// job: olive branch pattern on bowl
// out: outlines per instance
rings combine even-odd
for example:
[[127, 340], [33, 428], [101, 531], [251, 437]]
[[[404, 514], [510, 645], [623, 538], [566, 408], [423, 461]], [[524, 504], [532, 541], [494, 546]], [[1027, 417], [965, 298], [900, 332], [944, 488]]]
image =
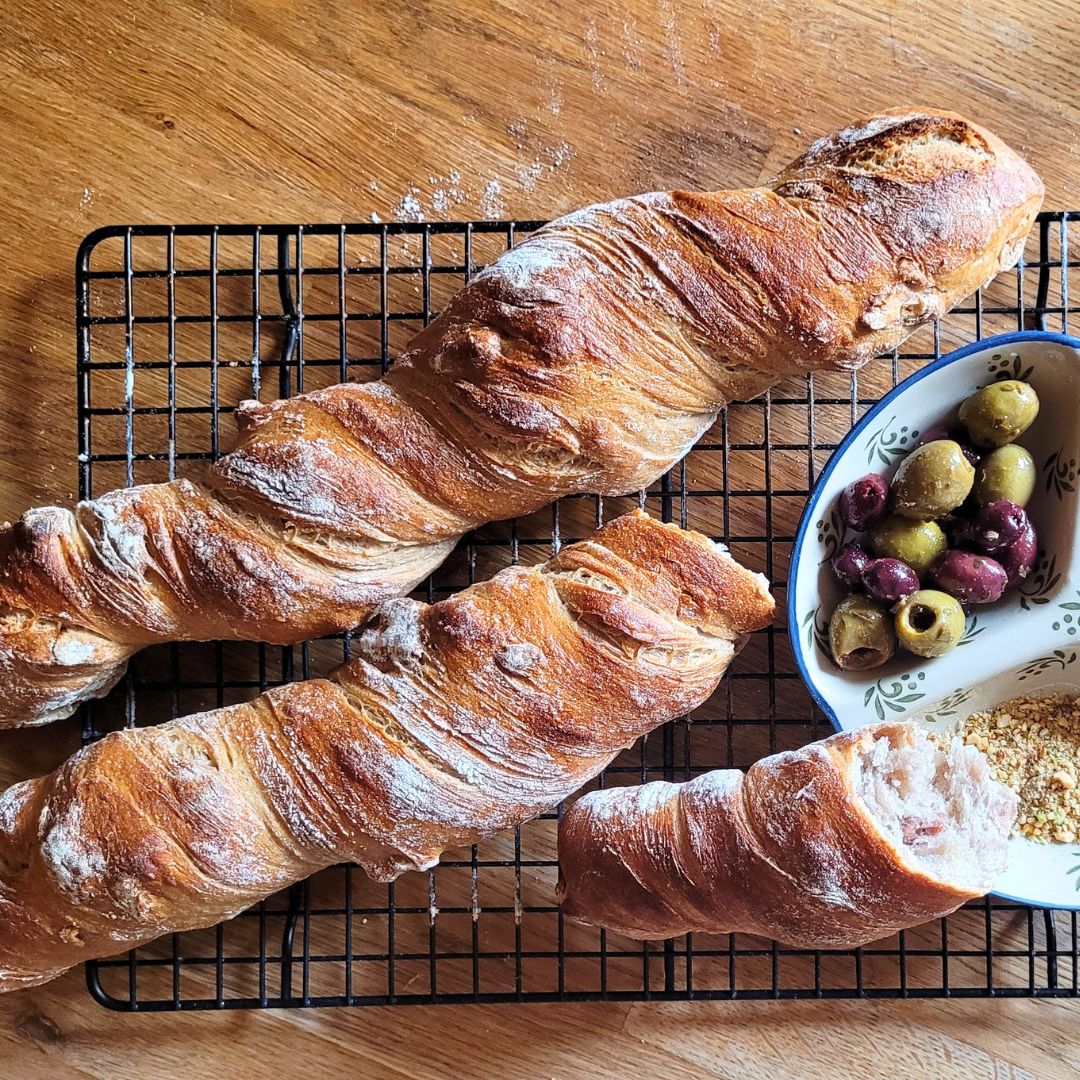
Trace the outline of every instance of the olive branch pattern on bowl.
[[1062, 580], [1063, 574], [1057, 569], [1057, 556], [1040, 552], [1040, 558], [1027, 578], [1018, 588], [1016, 593], [1021, 609], [1027, 611], [1037, 606], [1048, 604]]
[[1076, 492], [1077, 469], [1077, 459], [1073, 457], [1066, 458], [1064, 448], [1057, 450], [1046, 459], [1042, 470], [1045, 474], [1045, 485], [1048, 492], [1053, 491], [1059, 499], [1063, 499], [1066, 494], [1072, 494]]
[[957, 647], [959, 647], [970, 644], [976, 637], [984, 632], [986, 628], [985, 626], [980, 626], [978, 616], [973, 615], [968, 618], [964, 633], [957, 643]]
[[867, 465], [874, 465], [876, 461], [888, 467], [897, 464], [900, 459], [907, 454], [920, 434], [918, 430], [910, 428], [905, 424], [900, 426], [898, 430], [892, 430], [897, 418], [893, 416], [881, 427], [869, 436], [866, 452]]
[[988, 368], [991, 378], [995, 381], [1015, 380], [1024, 381], [1029, 381], [1034, 370], [1033, 366], [1025, 364], [1018, 352], [1013, 351], [1007, 354], [997, 353], [991, 356]]
[[1034, 658], [1018, 669], [1016, 673], [1018, 681], [1024, 681], [1031, 678], [1042, 675], [1049, 671], [1056, 669], [1063, 671], [1077, 660], [1077, 652], [1055, 649], [1051, 654]]
[[843, 543], [846, 530], [838, 511], [834, 508], [830, 513], [824, 516], [815, 524], [818, 534], [818, 541], [822, 546], [824, 553], [821, 561], [826, 562], [832, 559]]
[[[1077, 874], [1079, 875], [1074, 879], [1075, 891], [1080, 892], [1080, 870], [1080, 862], [1078, 862], [1067, 871], [1068, 875]], [[1075, 851], [1072, 853], [1074, 857], [1080, 857], [1080, 851]]]
[[1056, 604], [1056, 609], [1066, 613], [1054, 620], [1051, 625], [1053, 630], [1062, 630], [1070, 637], [1076, 636], [1080, 623], [1080, 589], [1074, 593], [1074, 599]]
[[825, 655], [829, 655], [828, 630], [828, 618], [822, 616], [820, 605], [806, 614], [801, 623], [806, 635], [807, 649], [812, 650], [815, 646]]
[[[1080, 340], [1042, 332], [1021, 332], [960, 349], [916, 372], [865, 414], [845, 438], [822, 471], [796, 534], [788, 580], [788, 622], [795, 661], [818, 706], [838, 729], [852, 729], [884, 720], [915, 719], [943, 732], [956, 728], [971, 714], [1023, 694], [1066, 689], [1080, 695], [1080, 453]], [[1030, 382], [1040, 397], [1040, 416], [1019, 441], [1040, 464], [1039, 482], [1027, 508], [1039, 534], [1039, 558], [1028, 577], [1002, 600], [971, 612], [959, 647], [936, 659], [922, 659], [901, 650], [881, 668], [841, 672], [830, 659], [828, 620], [845, 592], [828, 565], [849, 535], [837, 513], [837, 497], [847, 484], [873, 470], [887, 477], [930, 426], [950, 422], [956, 406], [978, 388], [998, 380], [1015, 378]], [[1079, 908], [1080, 852], [1015, 837], [1009, 846], [1013, 865], [999, 884], [999, 894], [1026, 902]]]
[[922, 714], [922, 719], [929, 723], [937, 723], [957, 716], [961, 708], [971, 697], [974, 692], [972, 687], [962, 687], [955, 690], [940, 701], [933, 709]]
[[906, 674], [886, 684], [886, 680], [879, 680], [867, 689], [863, 701], [864, 706], [872, 706], [879, 720], [885, 720], [887, 716], [886, 710], [890, 710], [894, 713], [902, 714], [908, 711], [908, 707], [926, 696], [918, 687], [918, 683], [925, 679], [925, 672], [919, 672], [915, 675]]

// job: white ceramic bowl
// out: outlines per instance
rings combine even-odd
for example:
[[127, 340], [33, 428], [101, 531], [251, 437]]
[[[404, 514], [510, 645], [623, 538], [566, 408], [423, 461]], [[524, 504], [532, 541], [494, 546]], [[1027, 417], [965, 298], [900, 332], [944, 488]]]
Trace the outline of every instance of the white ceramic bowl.
[[[793, 549], [788, 592], [788, 625], [796, 663], [817, 703], [838, 730], [854, 729], [884, 719], [912, 718], [942, 731], [958, 724], [970, 713], [1025, 693], [1080, 689], [1080, 547], [1077, 543], [1080, 449], [1080, 339], [1044, 332], [1021, 332], [988, 339], [943, 356], [898, 385], [860, 420], [830, 458], [804, 511]], [[845, 485], [871, 471], [889, 475], [927, 427], [952, 419], [960, 402], [979, 387], [1003, 378], [1020, 378], [1033, 384], [1042, 403], [1037, 421], [1018, 441], [1034, 454], [1039, 482], [1028, 509], [1040, 537], [1040, 559], [1025, 582], [995, 604], [974, 609], [960, 645], [945, 656], [926, 661], [900, 650], [887, 665], [867, 672], [843, 672], [831, 662], [826, 639], [828, 617], [844, 592], [829, 568], [829, 559], [846, 538], [835, 505]], [[1080, 909], [1080, 845], [1043, 844], [1014, 836], [1009, 869], [994, 894], [1034, 905]]]

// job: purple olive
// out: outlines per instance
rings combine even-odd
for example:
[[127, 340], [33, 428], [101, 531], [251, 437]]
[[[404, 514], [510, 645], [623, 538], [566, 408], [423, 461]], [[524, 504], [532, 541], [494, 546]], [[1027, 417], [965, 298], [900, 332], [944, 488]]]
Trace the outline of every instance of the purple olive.
[[873, 561], [862, 573], [862, 582], [866, 590], [872, 597], [890, 603], [896, 603], [919, 589], [919, 578], [913, 569], [901, 560], [892, 558], [881, 558]]
[[889, 495], [889, 486], [884, 477], [876, 474], [869, 474], [848, 485], [841, 494], [839, 500], [839, 513], [846, 526], [856, 530], [863, 530], [884, 516], [888, 509]]
[[982, 459], [981, 455], [969, 444], [961, 440], [959, 443], [962, 453], [967, 460], [973, 467], [977, 467], [980, 463]]
[[944, 440], [949, 440], [954, 438], [954, 429], [944, 422], [932, 425], [924, 431], [915, 444], [916, 448], [930, 442]]
[[860, 589], [862, 585], [862, 574], [872, 561], [871, 557], [862, 547], [855, 543], [849, 543], [840, 548], [832, 560], [831, 566], [838, 579], [850, 589]]
[[971, 526], [971, 520], [958, 512], [939, 519], [939, 524], [943, 529], [949, 541], [949, 548], [963, 548], [971, 546], [970, 532]]
[[948, 593], [964, 604], [981, 604], [994, 602], [1000, 598], [1008, 584], [1006, 569], [999, 562], [986, 556], [966, 551], [950, 550], [936, 562], [931, 571], [932, 579], [939, 589]]
[[969, 539], [977, 548], [988, 553], [994, 553], [1008, 546], [1020, 538], [1031, 523], [1023, 507], [1007, 500], [1001, 499], [992, 502], [978, 510], [971, 524], [969, 532]]
[[958, 443], [964, 456], [974, 468], [981, 461], [981, 455], [971, 446], [963, 429], [957, 428], [944, 423], [939, 423], [931, 426], [923, 433], [916, 443], [914, 449], [932, 441], [950, 440]]
[[1006, 571], [1009, 588], [1015, 586], [1025, 579], [1035, 562], [1038, 550], [1038, 539], [1034, 527], [1029, 523], [1023, 534], [1009, 545], [994, 554]]

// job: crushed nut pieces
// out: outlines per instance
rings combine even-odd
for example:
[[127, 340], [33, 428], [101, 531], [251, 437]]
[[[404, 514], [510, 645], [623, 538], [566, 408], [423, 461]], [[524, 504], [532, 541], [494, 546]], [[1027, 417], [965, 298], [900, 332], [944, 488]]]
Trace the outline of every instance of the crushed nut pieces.
[[1080, 698], [1062, 695], [1041, 697], [1021, 697], [1005, 703], [989, 711], [972, 714], [961, 726], [960, 732], [966, 743], [977, 747], [984, 752], [997, 779], [1017, 792], [1021, 801], [1016, 828], [1022, 835], [1038, 840], [1070, 844], [1076, 842], [1080, 829]]

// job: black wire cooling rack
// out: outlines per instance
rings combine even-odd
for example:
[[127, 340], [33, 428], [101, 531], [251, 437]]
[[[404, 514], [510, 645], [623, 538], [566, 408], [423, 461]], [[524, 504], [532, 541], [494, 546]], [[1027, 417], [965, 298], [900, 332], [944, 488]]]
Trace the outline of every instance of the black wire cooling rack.
[[[111, 1009], [147, 1010], [616, 999], [861, 997], [1078, 996], [1077, 913], [1036, 910], [987, 898], [949, 917], [860, 950], [827, 954], [791, 949], [747, 935], [695, 935], [649, 945], [563, 921], [555, 902], [555, 812], [481, 845], [450, 854], [436, 870], [379, 886], [348, 865], [328, 870], [214, 929], [170, 936], [128, 955], [87, 966], [89, 992]], [[191, 473], [231, 445], [229, 414], [243, 398], [289, 395], [342, 380], [374, 378], [477, 268], [537, 228], [537, 221], [442, 224], [113, 227], [87, 236], [76, 261], [79, 495]], [[1069, 330], [1071, 277], [1080, 263], [1069, 258], [1070, 229], [1080, 213], [1043, 213], [1021, 264], [965, 305], [855, 375], [821, 374], [783, 384], [761, 399], [731, 406], [696, 448], [653, 487], [627, 499], [571, 498], [526, 519], [476, 530], [416, 595], [433, 600], [515, 561], [533, 562], [633, 505], [723, 539], [744, 563], [769, 574], [783, 618], [788, 557], [801, 508], [825, 459], [860, 413], [898, 380], [953, 346], [1018, 327]], [[797, 675], [783, 624], [755, 635], [714, 698], [689, 718], [670, 724], [618, 759], [598, 784], [688, 778], [711, 768], [748, 765], [763, 754], [803, 744], [828, 732]], [[322, 673], [349, 656], [349, 635], [287, 648], [234, 643], [176, 644], [140, 653], [121, 687], [81, 713], [85, 741], [117, 726], [145, 724], [250, 698], [273, 684]]]

